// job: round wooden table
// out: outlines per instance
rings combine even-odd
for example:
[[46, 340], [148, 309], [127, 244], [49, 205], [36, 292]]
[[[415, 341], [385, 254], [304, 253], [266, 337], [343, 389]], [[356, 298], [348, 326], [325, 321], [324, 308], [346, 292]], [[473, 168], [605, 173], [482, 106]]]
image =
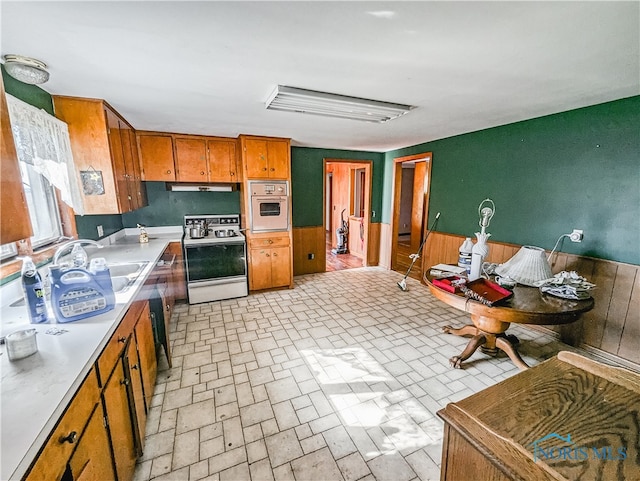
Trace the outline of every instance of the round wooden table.
[[464, 293], [451, 293], [432, 284], [433, 276], [426, 272], [424, 279], [432, 294], [438, 299], [455, 308], [469, 313], [473, 324], [467, 325], [457, 329], [450, 326], [443, 327], [444, 332], [460, 336], [471, 336], [471, 339], [461, 354], [450, 359], [451, 366], [457, 368], [479, 348], [488, 355], [496, 355], [499, 350], [503, 350], [521, 371], [529, 367], [521, 358], [515, 347], [519, 340], [514, 336], [505, 334], [511, 323], [542, 325], [557, 325], [570, 323], [578, 320], [581, 314], [592, 309], [594, 305], [593, 298], [582, 300], [569, 300], [541, 293], [538, 288], [518, 285], [514, 288], [512, 297], [491, 307], [465, 297]]

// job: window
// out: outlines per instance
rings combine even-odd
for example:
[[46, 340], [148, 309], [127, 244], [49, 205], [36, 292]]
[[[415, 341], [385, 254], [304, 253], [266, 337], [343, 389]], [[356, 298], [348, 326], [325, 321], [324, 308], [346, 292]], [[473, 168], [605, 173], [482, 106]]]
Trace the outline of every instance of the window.
[[[31, 223], [34, 235], [30, 238], [33, 250], [56, 241], [62, 236], [62, 229], [57, 201], [54, 188], [41, 174], [37, 173], [32, 165], [23, 162], [19, 162], [22, 180]], [[0, 246], [0, 260], [4, 260], [14, 256], [18, 253], [15, 243], [11, 243]]]
[[53, 187], [41, 174], [37, 173], [32, 165], [23, 162], [19, 162], [29, 213], [34, 234], [31, 238], [31, 243], [33, 248], [37, 248], [55, 241], [62, 235], [62, 231], [55, 191]]

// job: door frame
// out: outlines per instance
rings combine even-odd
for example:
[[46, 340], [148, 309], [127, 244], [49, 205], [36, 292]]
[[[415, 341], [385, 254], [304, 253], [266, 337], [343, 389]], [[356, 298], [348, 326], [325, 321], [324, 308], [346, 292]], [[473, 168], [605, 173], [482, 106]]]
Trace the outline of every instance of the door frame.
[[[371, 220], [372, 179], [373, 169], [373, 160], [368, 160], [329, 158], [323, 158], [323, 235], [326, 235], [326, 230], [331, 230], [331, 225], [326, 226], [327, 216], [327, 187], [326, 183], [327, 175], [327, 163], [355, 164], [363, 164], [365, 171], [365, 202], [364, 225], [364, 241], [363, 266], [368, 266], [369, 248]], [[332, 190], [335, 190], [335, 182], [332, 181]], [[352, 215], [347, 214], [347, 220]], [[333, 214], [331, 213], [331, 218], [333, 220]], [[325, 261], [325, 272], [326, 270], [326, 259]]]
[[425, 177], [423, 181], [426, 186], [424, 194], [422, 229], [423, 235], [427, 226], [430, 191], [431, 168], [433, 159], [432, 151], [423, 153], [400, 157], [394, 159], [393, 194], [393, 200], [391, 218], [392, 227], [391, 238], [391, 270], [397, 269], [397, 240], [399, 229], [400, 206], [402, 179], [402, 164], [405, 162], [413, 162], [422, 160], [426, 161]]

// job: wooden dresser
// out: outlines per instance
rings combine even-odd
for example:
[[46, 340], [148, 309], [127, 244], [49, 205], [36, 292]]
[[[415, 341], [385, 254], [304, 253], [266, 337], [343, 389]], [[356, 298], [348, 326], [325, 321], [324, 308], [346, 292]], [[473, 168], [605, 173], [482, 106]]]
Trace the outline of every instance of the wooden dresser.
[[445, 420], [441, 480], [454, 481], [481, 480], [486, 481], [509, 480], [541, 481], [545, 480], [624, 481], [640, 481], [640, 374], [600, 363], [569, 352], [562, 352], [555, 357], [461, 401], [448, 405], [437, 414]]

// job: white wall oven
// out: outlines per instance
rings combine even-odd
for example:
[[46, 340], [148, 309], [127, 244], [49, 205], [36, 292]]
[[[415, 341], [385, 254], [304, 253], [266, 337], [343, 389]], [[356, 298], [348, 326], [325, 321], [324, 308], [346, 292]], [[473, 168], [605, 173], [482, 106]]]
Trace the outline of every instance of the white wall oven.
[[288, 231], [290, 226], [289, 213], [290, 200], [289, 197], [289, 186], [287, 181], [249, 181], [250, 199], [250, 216], [249, 223], [251, 232], [263, 232]]
[[188, 301], [192, 304], [248, 296], [246, 252], [246, 240], [240, 229], [240, 217], [236, 214], [231, 215], [189, 215], [184, 217], [184, 228], [183, 245], [187, 282]]

